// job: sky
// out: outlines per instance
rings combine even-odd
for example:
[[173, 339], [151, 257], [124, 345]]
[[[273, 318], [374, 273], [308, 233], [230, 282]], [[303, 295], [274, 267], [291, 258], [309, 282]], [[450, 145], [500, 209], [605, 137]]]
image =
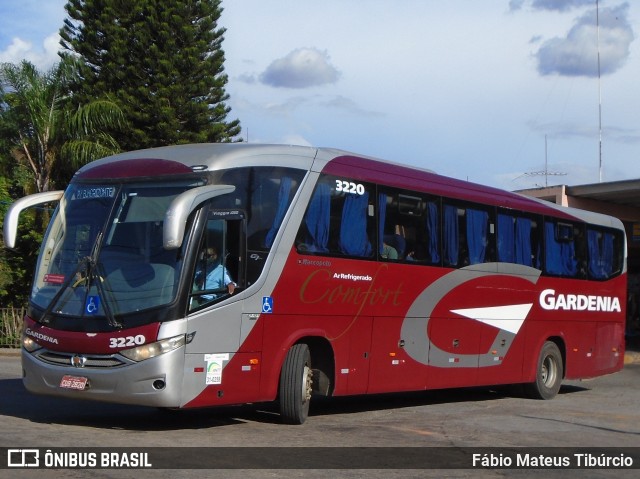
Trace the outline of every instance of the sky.
[[[223, 0], [219, 26], [226, 29], [223, 45], [230, 119], [240, 119], [246, 141], [332, 147], [429, 169], [448, 176], [512, 190], [559, 184], [576, 185], [640, 178], [640, 60], [636, 38], [640, 29], [640, 2], [628, 0], [327, 0]], [[0, 62], [17, 62], [27, 59], [44, 71], [56, 63], [60, 28], [64, 20], [66, 0], [0, 0]]]

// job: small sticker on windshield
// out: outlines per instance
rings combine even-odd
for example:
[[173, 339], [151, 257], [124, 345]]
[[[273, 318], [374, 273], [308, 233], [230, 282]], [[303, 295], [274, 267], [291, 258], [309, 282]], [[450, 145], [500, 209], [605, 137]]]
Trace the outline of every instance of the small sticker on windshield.
[[48, 284], [63, 284], [65, 280], [65, 276], [61, 274], [45, 274], [44, 277], [44, 282]]
[[85, 310], [86, 314], [94, 315], [98, 313], [100, 304], [100, 297], [98, 296], [88, 296], [85, 306]]

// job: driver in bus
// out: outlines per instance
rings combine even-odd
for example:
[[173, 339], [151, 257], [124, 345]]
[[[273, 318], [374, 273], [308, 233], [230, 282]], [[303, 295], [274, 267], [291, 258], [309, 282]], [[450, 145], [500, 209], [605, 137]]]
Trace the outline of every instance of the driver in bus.
[[[222, 263], [215, 247], [207, 247], [203, 252], [203, 258], [207, 264], [205, 270], [200, 269], [196, 272], [194, 284], [198, 290], [222, 290], [226, 288], [230, 295], [234, 293], [237, 284], [230, 277], [227, 269]], [[201, 295], [203, 300], [209, 300], [216, 299], [218, 295], [210, 294]]]

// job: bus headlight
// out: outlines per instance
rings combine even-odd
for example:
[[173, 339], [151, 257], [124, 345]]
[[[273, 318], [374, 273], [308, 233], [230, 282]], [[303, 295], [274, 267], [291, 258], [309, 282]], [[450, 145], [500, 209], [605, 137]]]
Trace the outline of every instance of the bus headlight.
[[185, 335], [182, 335], [143, 345], [130, 349], [120, 351], [120, 354], [131, 360], [138, 362], [158, 356], [174, 350], [184, 345], [185, 343]]
[[29, 336], [25, 335], [23, 335], [22, 340], [22, 345], [24, 349], [28, 352], [33, 352], [43, 347], [39, 345], [34, 339]]

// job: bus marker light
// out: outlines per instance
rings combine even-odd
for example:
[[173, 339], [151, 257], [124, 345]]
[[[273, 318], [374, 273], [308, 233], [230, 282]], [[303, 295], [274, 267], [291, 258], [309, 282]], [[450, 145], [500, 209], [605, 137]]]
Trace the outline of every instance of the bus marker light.
[[391, 357], [395, 357], [396, 355], [396, 353], [394, 352], [390, 352], [389, 355]]
[[195, 373], [203, 373], [204, 371], [204, 367], [195, 367], [194, 370]]
[[259, 359], [255, 358], [249, 360], [249, 364], [254, 365], [258, 365], [259, 363]]

